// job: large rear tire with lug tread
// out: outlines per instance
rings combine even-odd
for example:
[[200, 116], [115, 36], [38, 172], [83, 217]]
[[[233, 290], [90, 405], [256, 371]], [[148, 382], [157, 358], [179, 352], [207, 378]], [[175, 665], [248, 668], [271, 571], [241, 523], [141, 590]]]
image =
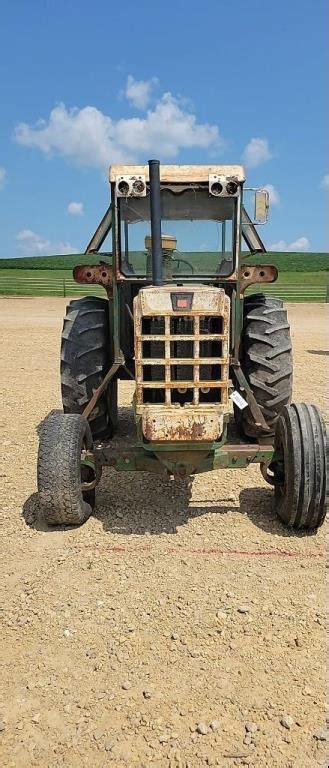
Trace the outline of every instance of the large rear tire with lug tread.
[[[109, 318], [109, 301], [99, 297], [88, 296], [77, 300], [72, 300], [67, 308], [64, 320], [61, 343], [61, 385], [63, 409], [65, 413], [82, 413], [94, 392], [101, 383], [113, 362], [113, 357], [111, 353], [111, 340]], [[117, 381], [112, 380], [109, 384], [107, 389], [101, 396], [89, 417], [90, 426], [94, 439], [111, 438], [117, 427]]]
[[274, 458], [269, 468], [273, 473], [273, 478], [275, 490], [275, 510], [283, 523], [296, 529], [316, 529], [325, 520], [328, 486], [328, 443], [325, 425], [319, 410], [315, 405], [294, 403], [284, 408], [277, 421], [274, 443]]
[[235, 406], [235, 419], [240, 430], [245, 437], [258, 438], [265, 435], [270, 436], [274, 435], [276, 422], [282, 409], [291, 402], [293, 369], [292, 348], [289, 324], [286, 311], [281, 300], [260, 293], [247, 296], [244, 300], [244, 321], [240, 348], [241, 352], [240, 359], [241, 367], [251, 388], [257, 402], [269, 427], [269, 431], [266, 431], [256, 424], [248, 406], [240, 412]]
[[86, 521], [92, 512], [95, 501], [95, 490], [89, 490], [83, 491], [82, 483], [91, 481], [90, 470], [81, 464], [81, 454], [83, 450], [91, 450], [93, 443], [90, 427], [86, 419], [78, 414], [65, 414], [61, 412], [54, 412], [46, 419], [42, 426], [40, 434], [37, 473], [38, 487], [40, 503], [44, 519], [48, 525], [79, 525]]

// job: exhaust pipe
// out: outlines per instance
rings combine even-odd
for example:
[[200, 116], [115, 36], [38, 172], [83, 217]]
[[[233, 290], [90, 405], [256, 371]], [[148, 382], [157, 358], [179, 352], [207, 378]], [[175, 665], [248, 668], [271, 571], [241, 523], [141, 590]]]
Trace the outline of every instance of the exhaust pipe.
[[163, 284], [162, 246], [161, 231], [161, 205], [160, 182], [160, 161], [153, 159], [148, 161], [149, 169], [150, 195], [151, 230], [152, 258], [152, 279], [153, 285], [158, 286]]

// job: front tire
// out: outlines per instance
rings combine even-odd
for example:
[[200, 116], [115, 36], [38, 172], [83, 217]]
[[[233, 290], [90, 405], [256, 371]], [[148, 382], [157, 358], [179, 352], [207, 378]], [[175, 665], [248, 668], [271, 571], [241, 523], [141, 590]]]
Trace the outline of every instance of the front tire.
[[48, 525], [79, 525], [86, 521], [92, 512], [95, 501], [95, 492], [91, 490], [83, 491], [82, 483], [92, 481], [90, 473], [86, 471], [86, 467], [81, 464], [81, 454], [83, 449], [92, 450], [92, 436], [88, 421], [78, 414], [66, 414], [57, 412], [50, 415], [42, 425], [39, 444], [37, 475], [39, 498], [44, 519]]
[[309, 405], [302, 403], [288, 406], [284, 408], [277, 421], [274, 445], [274, 458], [269, 468], [273, 473], [273, 478], [275, 489], [275, 510], [284, 524], [297, 529], [314, 529], [320, 526], [325, 519], [328, 483], [328, 444], [325, 426], [319, 410], [315, 405]]

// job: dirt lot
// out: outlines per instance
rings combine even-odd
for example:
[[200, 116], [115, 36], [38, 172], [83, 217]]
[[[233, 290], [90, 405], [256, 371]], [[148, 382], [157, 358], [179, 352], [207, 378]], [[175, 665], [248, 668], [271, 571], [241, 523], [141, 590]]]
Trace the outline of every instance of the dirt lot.
[[[39, 518], [35, 473], [38, 425], [50, 410], [59, 406], [58, 350], [65, 299], [0, 299], [1, 335], [0, 370], [2, 457], [0, 481], [2, 493], [1, 579], [2, 636], [1, 649], [0, 753], [2, 766], [79, 767], [86, 766], [200, 768], [207, 765], [308, 768], [325, 765], [325, 582], [324, 529], [311, 536], [289, 534], [276, 519], [271, 508], [271, 489], [264, 484], [258, 469], [213, 472], [195, 478], [192, 487], [143, 474], [105, 472], [98, 492], [96, 513], [81, 529], [48, 531]], [[324, 405], [328, 340], [325, 333], [326, 305], [290, 305], [296, 366], [295, 397]], [[121, 385], [121, 404], [130, 402], [131, 385]]]

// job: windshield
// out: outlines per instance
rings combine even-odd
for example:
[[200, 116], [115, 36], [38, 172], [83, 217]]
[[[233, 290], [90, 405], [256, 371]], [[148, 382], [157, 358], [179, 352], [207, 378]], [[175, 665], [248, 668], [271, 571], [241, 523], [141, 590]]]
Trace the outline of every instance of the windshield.
[[[229, 276], [233, 271], [233, 224], [235, 216], [236, 198], [218, 198], [209, 196], [208, 189], [190, 188], [182, 191], [163, 189], [161, 193], [162, 211], [162, 238], [164, 279], [172, 279], [176, 277], [213, 276]], [[119, 198], [121, 270], [126, 276], [151, 277], [150, 203], [149, 196], [142, 198]]]

